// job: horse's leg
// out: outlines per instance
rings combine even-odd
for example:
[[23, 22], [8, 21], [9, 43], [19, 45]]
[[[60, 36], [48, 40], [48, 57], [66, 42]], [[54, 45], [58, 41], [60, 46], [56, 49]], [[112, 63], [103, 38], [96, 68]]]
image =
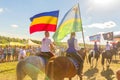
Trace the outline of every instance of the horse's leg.
[[[64, 77], [60, 76], [55, 76], [54, 79], [48, 79], [51, 80], [64, 80]], [[70, 80], [70, 78], [68, 79]]]
[[91, 62], [93, 68], [94, 65], [94, 57], [92, 57], [92, 61]]
[[115, 52], [115, 59], [116, 61], [116, 56], [117, 54]]
[[108, 67], [109, 67], [112, 60], [113, 59], [109, 59], [109, 60], [108, 64], [109, 63]]
[[98, 59], [97, 57], [96, 59], [96, 66], [94, 67], [97, 67]]
[[107, 68], [109, 68], [111, 61], [111, 59], [107, 59], [108, 65], [107, 63]]
[[109, 65], [109, 59], [107, 59], [106, 62], [106, 67], [110, 66]]
[[17, 75], [17, 80], [23, 80], [26, 75], [25, 71], [24, 70], [25, 61], [20, 61], [17, 65], [16, 71]]
[[69, 78], [69, 80], [72, 80], [72, 78]]
[[90, 64], [90, 68], [92, 64], [91, 63], [91, 57], [89, 53], [88, 59]]
[[120, 50], [118, 53], [119, 58], [120, 60]]
[[[51, 79], [49, 80], [54, 80], [55, 76], [54, 78], [54, 73], [53, 68], [54, 64], [53, 61], [49, 61], [46, 68], [46, 76], [45, 80]], [[55, 78], [55, 80], [56, 80], [56, 79]]]
[[103, 71], [104, 69], [104, 60], [105, 62], [103, 55], [102, 57], [102, 61]]
[[82, 80], [82, 76], [79, 76], [80, 80]]
[[120, 60], [120, 52], [118, 52], [119, 58]]
[[31, 76], [32, 80], [37, 80], [38, 78], [38, 74], [35, 73], [34, 76]]

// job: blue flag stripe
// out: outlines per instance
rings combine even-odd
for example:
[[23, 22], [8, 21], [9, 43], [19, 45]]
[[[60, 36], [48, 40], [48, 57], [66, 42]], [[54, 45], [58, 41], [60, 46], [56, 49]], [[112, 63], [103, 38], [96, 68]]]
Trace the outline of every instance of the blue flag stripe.
[[55, 11], [46, 12], [38, 14], [37, 14], [30, 18], [30, 22], [31, 21], [35, 18], [43, 16], [51, 16], [58, 17], [59, 11], [59, 10]]

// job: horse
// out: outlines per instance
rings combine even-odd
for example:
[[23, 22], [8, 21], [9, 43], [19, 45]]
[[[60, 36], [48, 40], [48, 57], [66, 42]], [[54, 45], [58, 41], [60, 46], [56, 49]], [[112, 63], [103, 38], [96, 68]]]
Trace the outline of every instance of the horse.
[[[40, 73], [45, 74], [45, 68], [47, 61], [45, 58], [38, 53], [35, 54], [40, 56], [30, 56], [23, 59], [18, 62], [16, 69], [17, 80], [23, 80], [27, 74], [32, 80], [38, 80], [38, 74]], [[51, 56], [54, 57], [55, 57], [55, 55]]]
[[119, 55], [119, 50], [118, 52], [117, 48], [113, 48], [114, 55], [113, 53], [114, 57], [115, 61], [117, 57], [118, 53]]
[[116, 70], [116, 76], [117, 80], [120, 80], [120, 69]]
[[117, 47], [116, 53], [117, 51], [116, 55], [117, 53], [120, 59], [120, 47]]
[[110, 64], [112, 60], [113, 55], [115, 54], [115, 50], [113, 49], [112, 48], [109, 52], [105, 51], [102, 52], [102, 57], [101, 61], [103, 68], [104, 71], [104, 64], [106, 58], [106, 64], [109, 69]]
[[[64, 78], [69, 78], [69, 80], [73, 79], [71, 78], [73, 77], [77, 74], [77, 70], [73, 60], [72, 58], [64, 56], [59, 56], [55, 58], [52, 58], [52, 59], [48, 61], [46, 68], [46, 73], [47, 77], [51, 80], [64, 80]], [[87, 53], [83, 51], [85, 50], [80, 50], [79, 53], [81, 56], [81, 57], [83, 60], [84, 61], [86, 54]], [[79, 76], [80, 80], [82, 80], [82, 76], [80, 74]], [[80, 70], [82, 70], [79, 72], [82, 72], [83, 68], [83, 66], [82, 66]], [[83, 65], [83, 64], [82, 62], [81, 65]]]
[[95, 66], [93, 64], [94, 59], [96, 59], [96, 63], [95, 67], [97, 67], [97, 63], [100, 56], [100, 51], [96, 51], [96, 53], [94, 50], [90, 50], [88, 56], [88, 60], [90, 64], [90, 68], [91, 67]]

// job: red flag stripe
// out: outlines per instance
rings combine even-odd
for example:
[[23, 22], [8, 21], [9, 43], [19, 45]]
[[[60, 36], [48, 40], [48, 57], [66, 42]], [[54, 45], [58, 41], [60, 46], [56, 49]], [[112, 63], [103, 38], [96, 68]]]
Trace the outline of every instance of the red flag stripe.
[[30, 34], [35, 33], [33, 32], [44, 31], [53, 31], [53, 33], [56, 29], [56, 25], [50, 24], [38, 24], [30, 26]]

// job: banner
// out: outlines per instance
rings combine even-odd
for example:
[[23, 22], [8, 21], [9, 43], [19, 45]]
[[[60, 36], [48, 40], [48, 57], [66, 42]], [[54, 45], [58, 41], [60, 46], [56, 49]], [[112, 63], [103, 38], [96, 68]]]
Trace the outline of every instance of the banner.
[[102, 35], [99, 34], [91, 36], [90, 35], [89, 40], [95, 42], [100, 42], [101, 36]]
[[109, 33], [104, 33], [103, 36], [104, 40], [108, 40], [109, 41], [113, 40], [113, 32], [107, 32]]

